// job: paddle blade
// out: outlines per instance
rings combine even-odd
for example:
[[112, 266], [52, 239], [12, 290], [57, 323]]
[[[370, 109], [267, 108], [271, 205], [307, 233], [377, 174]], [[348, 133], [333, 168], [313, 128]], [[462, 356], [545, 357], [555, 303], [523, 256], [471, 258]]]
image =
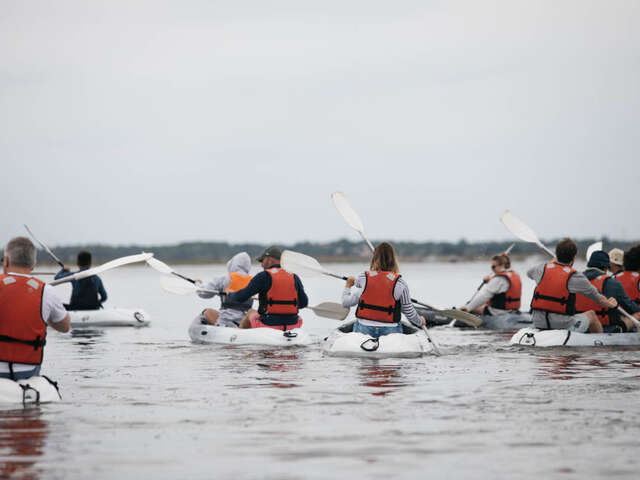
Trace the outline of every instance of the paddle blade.
[[164, 274], [170, 275], [174, 272], [173, 271], [167, 264], [155, 258], [152, 257], [146, 260], [146, 262], [148, 265], [157, 271]]
[[506, 210], [500, 217], [501, 221], [512, 234], [524, 241], [532, 243], [538, 243], [540, 242], [535, 232], [527, 225], [508, 210]]
[[468, 312], [463, 311], [461, 310], [452, 309], [448, 310], [437, 311], [438, 313], [448, 317], [466, 324], [472, 327], [477, 328], [482, 324], [482, 320], [478, 317]]
[[333, 302], [324, 302], [312, 307], [307, 307], [310, 309], [318, 316], [336, 320], [343, 320], [349, 315], [350, 309], [344, 307], [340, 304]]
[[133, 255], [118, 258], [94, 268], [88, 269], [53, 281], [48, 284], [52, 285], [56, 285], [74, 280], [80, 279], [99, 274], [105, 271], [128, 264], [139, 262], [146, 261], [152, 257], [154, 253], [143, 253], [139, 254]]
[[603, 249], [603, 245], [602, 241], [601, 241], [591, 244], [588, 248], [586, 254], [586, 258], [587, 262], [588, 262], [591, 256], [594, 251], [598, 251]]
[[359, 216], [352, 208], [346, 199], [343, 192], [334, 192], [331, 196], [335, 207], [349, 225], [354, 229], [359, 232], [363, 232], [364, 228], [363, 224]]
[[161, 276], [160, 279], [160, 283], [163, 289], [168, 292], [178, 295], [191, 295], [195, 294], [197, 290], [196, 286], [180, 278], [173, 276]]
[[301, 253], [288, 250], [283, 250], [280, 261], [282, 268], [290, 273], [294, 273], [300, 276], [316, 276], [325, 272], [319, 262], [314, 258]]

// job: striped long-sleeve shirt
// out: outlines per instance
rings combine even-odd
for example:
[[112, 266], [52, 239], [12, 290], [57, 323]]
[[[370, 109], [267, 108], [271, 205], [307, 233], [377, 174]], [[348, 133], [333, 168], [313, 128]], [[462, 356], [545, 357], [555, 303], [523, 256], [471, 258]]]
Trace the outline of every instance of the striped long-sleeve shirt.
[[[410, 322], [421, 327], [421, 320], [412, 303], [407, 283], [400, 277], [395, 286], [393, 295], [396, 300], [400, 301], [402, 312]], [[346, 308], [357, 305], [366, 283], [366, 276], [364, 272], [356, 278], [354, 287], [350, 288], [345, 288], [342, 295], [342, 305]], [[363, 319], [358, 320], [361, 324], [370, 326], [383, 327], [390, 325], [387, 323]]]

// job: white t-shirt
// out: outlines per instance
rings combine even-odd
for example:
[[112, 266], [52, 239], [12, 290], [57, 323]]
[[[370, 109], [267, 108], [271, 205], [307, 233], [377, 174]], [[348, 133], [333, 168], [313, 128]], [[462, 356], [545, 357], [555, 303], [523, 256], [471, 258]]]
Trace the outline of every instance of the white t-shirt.
[[[54, 291], [53, 287], [49, 285], [45, 285], [43, 290], [42, 309], [42, 315], [44, 320], [48, 323], [57, 323], [63, 321], [67, 314], [67, 312], [59, 298]], [[34, 365], [18, 363], [14, 363], [13, 368], [15, 372], [25, 371], [34, 369]], [[9, 372], [9, 368], [7, 362], [0, 362], [0, 372], [4, 373]], [[6, 274], [9, 275], [31, 278], [32, 276], [10, 272]]]

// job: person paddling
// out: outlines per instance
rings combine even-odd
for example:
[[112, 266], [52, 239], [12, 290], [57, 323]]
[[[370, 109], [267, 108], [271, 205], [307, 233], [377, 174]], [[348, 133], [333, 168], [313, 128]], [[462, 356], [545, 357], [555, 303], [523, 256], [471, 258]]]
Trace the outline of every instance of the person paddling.
[[204, 285], [203, 288], [210, 291], [198, 291], [198, 295], [202, 298], [211, 298], [216, 295], [210, 290], [224, 292], [221, 296], [221, 305], [219, 311], [210, 308], [203, 311], [204, 321], [212, 325], [235, 328], [239, 326], [243, 318], [248, 314], [254, 314], [256, 310], [252, 310], [252, 300], [248, 299], [246, 302], [240, 303], [232, 302], [229, 298], [231, 294], [244, 288], [249, 284], [252, 278], [249, 274], [251, 267], [251, 257], [245, 252], [240, 252], [230, 259], [227, 263], [227, 274], [216, 278]]
[[521, 297], [522, 285], [521, 278], [515, 271], [511, 270], [511, 264], [508, 255], [504, 254], [505, 253], [493, 256], [491, 267], [494, 275], [484, 277], [483, 282], [474, 295], [465, 306], [460, 308], [460, 310], [467, 311], [480, 315], [499, 315], [508, 313], [510, 311], [519, 311], [521, 304]]
[[[627, 296], [621, 283], [614, 277], [607, 274], [610, 264], [609, 255], [603, 251], [594, 251], [590, 257], [584, 274], [593, 286], [602, 294], [607, 297], [615, 298], [618, 304], [626, 311], [631, 314], [640, 321], [640, 308]], [[583, 295], [576, 295], [576, 309], [578, 313], [590, 310], [594, 311], [603, 327], [604, 333], [616, 332], [620, 333], [634, 330], [635, 326], [631, 320], [622, 314], [616, 309], [603, 308]]]
[[301, 327], [303, 322], [298, 314], [299, 310], [308, 306], [308, 299], [301, 281], [299, 277], [282, 269], [280, 265], [281, 250], [276, 247], [269, 247], [257, 258], [264, 270], [254, 276], [246, 287], [230, 295], [229, 301], [239, 304], [243, 304], [249, 301], [252, 296], [258, 294], [259, 298], [258, 313], [248, 312], [241, 321], [240, 328], [252, 328], [267, 327], [285, 331]]
[[[67, 310], [96, 310], [102, 308], [102, 304], [107, 300], [107, 294], [105, 289], [101, 280], [96, 274], [79, 280], [72, 280], [72, 292], [69, 304], [64, 305]], [[80, 251], [77, 256], [77, 265], [80, 271], [86, 270], [91, 267], [92, 259], [91, 253], [87, 251]], [[62, 278], [72, 274], [69, 267], [65, 266], [53, 277], [56, 279]]]
[[356, 314], [357, 320], [354, 325], [353, 331], [369, 335], [375, 338], [392, 333], [402, 333], [401, 314], [405, 315], [409, 321], [418, 327], [425, 325], [425, 319], [417, 313], [411, 301], [408, 285], [401, 277], [395, 252], [391, 243], [383, 242], [377, 246], [374, 250], [369, 270], [359, 274], [357, 278], [349, 277], [342, 295], [342, 305], [346, 308], [357, 305]]
[[623, 259], [624, 271], [622, 271], [615, 273], [615, 277], [622, 285], [628, 297], [640, 307], [640, 244], [637, 245], [632, 247], [624, 253]]
[[24, 237], [15, 237], [9, 241], [4, 250], [3, 273], [0, 277], [0, 378], [9, 378], [15, 380], [29, 378], [40, 373], [48, 325], [60, 332], [68, 332], [70, 328], [70, 318], [61, 301], [55, 293], [52, 287], [31, 276], [32, 271], [36, 263], [36, 249], [31, 241]]
[[571, 239], [565, 238], [558, 243], [555, 250], [556, 255], [550, 263], [542, 263], [533, 267], [527, 272], [527, 276], [537, 283], [531, 304], [532, 314], [532, 321], [535, 327], [541, 329], [565, 329], [578, 332], [602, 333], [603, 329], [594, 311], [590, 310], [582, 313], [576, 313], [576, 294], [581, 294], [601, 306], [609, 309], [617, 307], [617, 301], [613, 298], [608, 298], [600, 294], [584, 275], [572, 268], [577, 252], [577, 246]]

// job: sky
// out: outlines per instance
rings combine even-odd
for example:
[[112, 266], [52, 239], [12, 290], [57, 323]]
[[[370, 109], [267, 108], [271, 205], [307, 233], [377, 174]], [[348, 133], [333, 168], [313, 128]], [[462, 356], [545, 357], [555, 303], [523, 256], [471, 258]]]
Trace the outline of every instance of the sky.
[[565, 236], [640, 239], [637, 202], [640, 179], [640, 2], [634, 0], [476, 1], [212, 1], [3, 1], [0, 22], [0, 176], [4, 205], [0, 214], [0, 243], [22, 233], [25, 222], [46, 244], [168, 244], [184, 241], [287, 243], [359, 238], [334, 210], [329, 194], [340, 189], [360, 215], [369, 238], [406, 241], [511, 239], [498, 216], [509, 208], [544, 238]]

